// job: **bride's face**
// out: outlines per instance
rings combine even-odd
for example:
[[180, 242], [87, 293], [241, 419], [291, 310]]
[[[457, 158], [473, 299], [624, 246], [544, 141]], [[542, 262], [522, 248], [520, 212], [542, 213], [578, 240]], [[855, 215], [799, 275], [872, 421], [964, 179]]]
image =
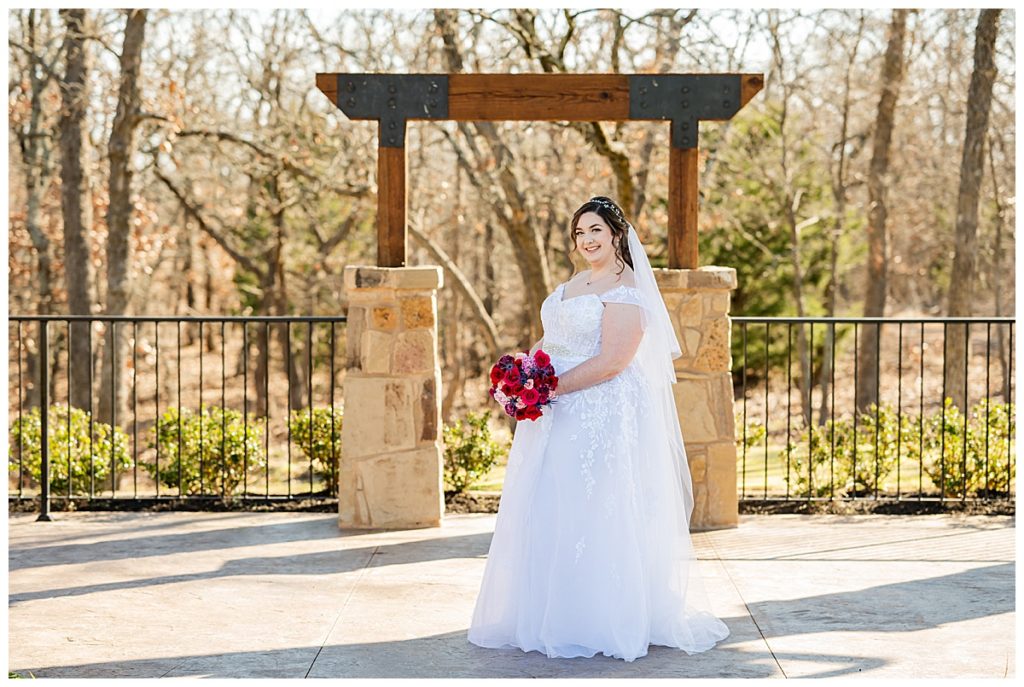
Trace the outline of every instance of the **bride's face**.
[[574, 239], [578, 250], [592, 266], [601, 265], [612, 259], [614, 251], [612, 239], [612, 230], [601, 216], [594, 212], [588, 212], [581, 215], [574, 231]]

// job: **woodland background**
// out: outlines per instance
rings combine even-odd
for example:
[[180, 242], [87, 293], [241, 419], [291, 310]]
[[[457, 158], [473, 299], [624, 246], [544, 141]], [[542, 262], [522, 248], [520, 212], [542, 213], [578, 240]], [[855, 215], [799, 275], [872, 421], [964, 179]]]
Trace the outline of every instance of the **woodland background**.
[[[701, 124], [700, 262], [737, 268], [734, 315], [1008, 315], [1014, 313], [1015, 177], [1015, 12], [1004, 10], [979, 23], [980, 10], [660, 10], [632, 15], [613, 10], [425, 10], [417, 11], [336, 11], [12, 10], [9, 21], [9, 312], [17, 313], [344, 315], [343, 267], [375, 263], [376, 122], [349, 121], [314, 87], [315, 72], [764, 72], [766, 86], [731, 122]], [[439, 303], [445, 417], [488, 404], [482, 381], [497, 352], [528, 346], [540, 336], [539, 301], [584, 264], [572, 257], [568, 218], [592, 194], [616, 197], [642, 236], [656, 266], [665, 262], [668, 124], [642, 122], [417, 122], [408, 127], [410, 264], [441, 264], [447, 272]], [[101, 418], [109, 413], [108, 339], [92, 349], [102, 373], [95, 382]], [[989, 45], [993, 68], [975, 74], [975, 44]], [[290, 372], [300, 404], [311, 381], [298, 363]], [[972, 78], [992, 81], [991, 104], [971, 92]], [[152, 341], [129, 341], [122, 331], [117, 360], [132, 346], [152, 353]], [[34, 341], [26, 337], [31, 378]]]

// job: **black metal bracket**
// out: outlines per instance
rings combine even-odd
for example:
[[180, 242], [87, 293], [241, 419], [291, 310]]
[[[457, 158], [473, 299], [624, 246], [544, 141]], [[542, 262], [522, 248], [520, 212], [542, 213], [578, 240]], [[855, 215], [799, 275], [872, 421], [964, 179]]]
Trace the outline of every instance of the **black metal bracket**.
[[677, 148], [697, 148], [698, 121], [702, 119], [723, 120], [732, 117], [740, 109], [741, 75], [679, 75], [629, 74], [630, 104], [630, 118], [634, 120], [647, 119], [671, 120], [671, 146]]
[[339, 74], [337, 86], [337, 106], [351, 119], [375, 119], [379, 121], [380, 147], [405, 147], [406, 120], [411, 119], [448, 119], [448, 77], [442, 74]]

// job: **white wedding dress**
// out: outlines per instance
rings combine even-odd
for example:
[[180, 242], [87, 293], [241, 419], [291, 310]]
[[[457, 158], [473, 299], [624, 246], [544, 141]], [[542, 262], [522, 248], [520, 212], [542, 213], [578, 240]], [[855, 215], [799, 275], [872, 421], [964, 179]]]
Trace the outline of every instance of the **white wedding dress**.
[[[598, 653], [630, 661], [647, 654], [649, 644], [681, 648], [687, 653], [704, 652], [729, 635], [728, 627], [710, 612], [692, 549], [680, 479], [661, 427], [654, 426], [644, 380], [634, 360], [621, 373], [601, 383], [557, 398], [540, 419], [517, 422], [484, 575], [468, 633], [469, 642], [487, 648], [516, 647], [554, 657], [590, 657]], [[600, 294], [586, 294], [564, 300], [564, 282], [542, 303], [543, 345], [558, 376], [600, 352], [602, 315], [605, 302], [630, 303], [642, 308], [638, 289], [622, 285]]]

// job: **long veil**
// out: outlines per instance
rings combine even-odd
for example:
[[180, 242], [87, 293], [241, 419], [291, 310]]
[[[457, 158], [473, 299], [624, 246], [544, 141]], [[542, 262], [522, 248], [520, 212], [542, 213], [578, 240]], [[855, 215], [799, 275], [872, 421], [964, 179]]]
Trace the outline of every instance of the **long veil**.
[[[652, 637], [652, 643], [680, 646], [688, 651], [703, 651], [729, 634], [728, 627], [711, 612], [689, 530], [694, 504], [692, 480], [673, 393], [676, 378], [673, 360], [681, 356], [681, 349], [667, 309], [645, 251], [633, 226], [627, 223], [629, 252], [632, 259], [636, 286], [640, 293], [644, 334], [636, 355], [636, 362], [647, 384], [649, 406], [644, 414], [646, 430], [644, 434], [645, 448], [639, 483], [645, 491], [652, 575], [663, 578], [656, 587], [667, 587], [682, 603], [669, 605], [661, 622], [654, 625], [672, 628], [668, 637]], [[664, 603], [664, 598], [652, 598], [658, 607]]]

